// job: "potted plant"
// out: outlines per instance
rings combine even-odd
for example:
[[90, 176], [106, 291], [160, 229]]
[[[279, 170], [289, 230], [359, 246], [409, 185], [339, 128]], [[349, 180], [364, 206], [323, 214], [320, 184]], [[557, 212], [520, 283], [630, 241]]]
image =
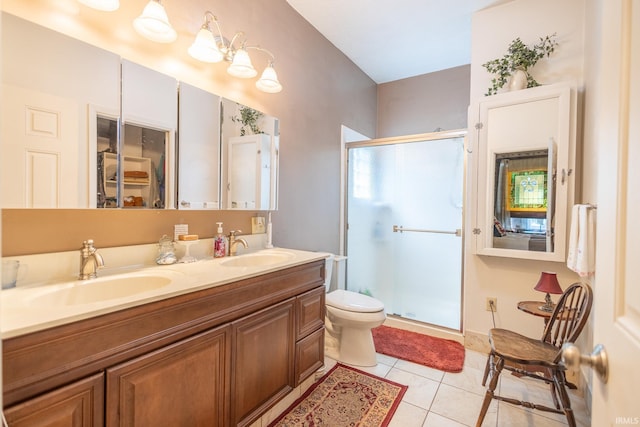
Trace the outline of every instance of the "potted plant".
[[[508, 79], [517, 71], [523, 75], [523, 87], [534, 87], [540, 85], [531, 75], [528, 71], [529, 68], [534, 66], [538, 61], [544, 57], [549, 57], [558, 45], [555, 39], [556, 35], [555, 33], [542, 38], [541, 36], [539, 43], [532, 46], [526, 46], [519, 37], [512, 41], [508, 48], [508, 52], [502, 58], [498, 58], [487, 62], [481, 65], [489, 72], [496, 75], [491, 81], [492, 84], [485, 95], [488, 96], [494, 94], [507, 83]], [[526, 86], [524, 86], [524, 80], [526, 76]]]
[[231, 120], [236, 123], [241, 123], [240, 135], [244, 137], [247, 133], [247, 126], [253, 134], [258, 134], [265, 133], [259, 128], [258, 122], [263, 115], [263, 113], [257, 110], [253, 109], [249, 107], [238, 104], [239, 107], [240, 117], [235, 116], [235, 115], [231, 117]]

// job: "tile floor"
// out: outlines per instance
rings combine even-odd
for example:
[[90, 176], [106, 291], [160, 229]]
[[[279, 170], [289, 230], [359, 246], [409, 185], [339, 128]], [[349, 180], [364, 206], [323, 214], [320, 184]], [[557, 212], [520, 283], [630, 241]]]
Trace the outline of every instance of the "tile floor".
[[[457, 427], [474, 426], [483, 400], [485, 389], [481, 384], [487, 355], [467, 349], [463, 371], [459, 373], [448, 373], [399, 359], [379, 354], [377, 367], [359, 369], [404, 385], [408, 385], [408, 389], [391, 422], [389, 427]], [[483, 423], [483, 427], [556, 427], [566, 425], [566, 418], [561, 415], [531, 410], [493, 400]], [[517, 378], [505, 371], [501, 376], [499, 388], [505, 395], [551, 406], [553, 405], [548, 387], [536, 380]], [[250, 427], [265, 427], [294, 402], [315, 381], [313, 375], [254, 423]], [[578, 427], [590, 427], [590, 418], [583, 398], [571, 390], [572, 403]], [[325, 373], [335, 365], [335, 360], [325, 357]]]
[[[486, 359], [486, 355], [467, 349], [463, 371], [459, 373], [447, 373], [410, 362], [378, 354], [378, 366], [371, 368], [358, 368], [401, 384], [408, 385], [408, 389], [390, 424], [390, 427], [453, 427], [474, 426], [484, 397], [485, 389], [481, 384]], [[552, 427], [566, 425], [566, 418], [560, 415], [532, 410], [493, 400], [482, 426], [501, 427]], [[553, 406], [549, 389], [539, 381], [514, 377], [505, 371], [501, 376], [499, 388], [505, 395]], [[590, 418], [583, 398], [572, 390], [571, 399], [578, 427], [590, 427]], [[335, 364], [334, 360], [325, 358], [327, 371]]]

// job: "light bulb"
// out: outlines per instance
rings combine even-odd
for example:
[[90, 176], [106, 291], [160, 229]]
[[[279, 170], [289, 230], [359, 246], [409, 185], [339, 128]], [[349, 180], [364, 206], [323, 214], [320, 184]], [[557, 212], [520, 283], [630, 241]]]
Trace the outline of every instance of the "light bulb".
[[97, 10], [106, 11], [116, 11], [119, 7], [119, 0], [78, 0], [80, 3]]
[[275, 70], [270, 63], [264, 70], [260, 78], [256, 83], [256, 87], [260, 90], [264, 92], [271, 93], [277, 93], [282, 90], [282, 86], [278, 80]]
[[236, 77], [243, 78], [251, 78], [257, 75], [257, 71], [255, 69], [252, 65], [250, 58], [245, 49], [240, 49], [235, 52], [232, 63], [227, 69], [228, 73]]
[[139, 17], [135, 19], [133, 24], [135, 29], [139, 34], [148, 39], [156, 42], [165, 43], [173, 42], [177, 38], [177, 34], [170, 24], [165, 10], [158, 0], [150, 0]]
[[202, 27], [199, 31], [193, 43], [188, 50], [188, 53], [194, 58], [204, 62], [211, 63], [220, 62], [224, 57], [218, 48], [212, 32], [207, 27]]

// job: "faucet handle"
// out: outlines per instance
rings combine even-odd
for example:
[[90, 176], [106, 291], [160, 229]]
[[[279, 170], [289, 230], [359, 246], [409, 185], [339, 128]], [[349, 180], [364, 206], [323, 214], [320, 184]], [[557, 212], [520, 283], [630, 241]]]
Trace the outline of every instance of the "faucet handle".
[[232, 230], [230, 231], [229, 232], [229, 236], [231, 236], [235, 237], [237, 233], [241, 233], [243, 231], [241, 230]]

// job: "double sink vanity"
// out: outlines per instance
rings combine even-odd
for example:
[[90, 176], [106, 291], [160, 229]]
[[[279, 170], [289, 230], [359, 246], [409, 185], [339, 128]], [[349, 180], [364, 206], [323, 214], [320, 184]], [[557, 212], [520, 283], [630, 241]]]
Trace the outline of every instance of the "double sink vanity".
[[[324, 254], [284, 249], [268, 249], [234, 257], [160, 266], [147, 264], [155, 257], [156, 245], [101, 249], [106, 265], [94, 279], [78, 280], [78, 251], [19, 257], [29, 275], [28, 281], [18, 277], [18, 287], [0, 292], [4, 414], [10, 426], [209, 426], [250, 425], [324, 364]], [[279, 119], [208, 91], [196, 77], [190, 84], [132, 61], [146, 56], [109, 51], [2, 10], [2, 119], [1, 168], [2, 209], [107, 209], [114, 215], [100, 221], [117, 222], [119, 228], [128, 223], [126, 215], [141, 209], [174, 210], [276, 211], [280, 128]], [[137, 242], [152, 241], [140, 233]]]
[[201, 260], [193, 263], [149, 267], [102, 275], [95, 279], [28, 285], [1, 292], [3, 355], [3, 393], [4, 413], [10, 425], [136, 426], [183, 425], [232, 426], [252, 424], [277, 402], [322, 366], [324, 357], [324, 278], [325, 254], [276, 248], [226, 258]]

